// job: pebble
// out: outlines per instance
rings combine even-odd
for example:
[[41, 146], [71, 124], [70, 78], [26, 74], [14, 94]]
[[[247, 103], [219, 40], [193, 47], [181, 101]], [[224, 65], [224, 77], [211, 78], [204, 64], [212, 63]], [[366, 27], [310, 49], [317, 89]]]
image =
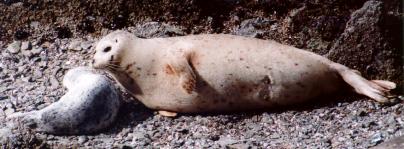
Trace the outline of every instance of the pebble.
[[49, 79], [50, 83], [52, 89], [56, 89], [59, 85], [59, 81], [53, 76], [52, 75]]
[[15, 108], [13, 104], [11, 103], [7, 103], [5, 108], [6, 108], [4, 111], [6, 115], [9, 115], [15, 112]]
[[8, 45], [7, 49], [10, 53], [15, 54], [19, 52], [21, 48], [21, 41], [14, 41], [14, 42]]
[[233, 139], [229, 137], [219, 137], [221, 138], [217, 141], [218, 143], [219, 144], [223, 147], [225, 147], [229, 145], [235, 144], [239, 141]]
[[82, 46], [81, 45], [81, 41], [79, 39], [75, 39], [71, 41], [68, 47], [68, 49], [76, 51], [80, 51], [83, 50]]
[[38, 69], [36, 69], [33, 74], [34, 79], [38, 79], [42, 77], [43, 75], [42, 71], [41, 71]]
[[231, 145], [227, 145], [226, 148], [229, 149], [251, 149], [251, 146], [247, 144], [233, 144]]
[[93, 46], [93, 42], [91, 41], [85, 41], [80, 43], [82, 44], [80, 45], [81, 49], [88, 50]]
[[31, 57], [33, 55], [31, 51], [29, 50], [22, 50], [22, 54], [27, 57]]
[[78, 144], [82, 144], [88, 141], [88, 137], [86, 136], [79, 136], [78, 139]]
[[32, 78], [28, 76], [26, 77], [21, 78], [21, 80], [28, 83], [28, 82], [32, 82]]
[[371, 142], [370, 140], [371, 144], [376, 145], [382, 142], [383, 142], [383, 138], [381, 133], [379, 132], [378, 132], [371, 137]]
[[148, 134], [144, 132], [140, 131], [136, 131], [132, 133], [133, 139], [132, 138], [132, 143], [141, 145], [142, 146], [148, 145], [151, 141]]
[[35, 48], [34, 48], [31, 50], [32, 54], [37, 55], [38, 55], [45, 49], [41, 47], [37, 47]]
[[31, 50], [32, 46], [31, 42], [27, 41], [25, 41], [21, 43], [21, 50]]

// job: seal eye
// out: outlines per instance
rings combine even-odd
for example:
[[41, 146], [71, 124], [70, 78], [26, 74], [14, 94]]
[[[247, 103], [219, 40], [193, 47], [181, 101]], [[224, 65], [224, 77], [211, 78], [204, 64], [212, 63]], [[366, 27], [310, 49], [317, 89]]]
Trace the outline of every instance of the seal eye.
[[111, 49], [111, 47], [110, 46], [106, 47], [103, 51], [104, 52], [109, 52]]

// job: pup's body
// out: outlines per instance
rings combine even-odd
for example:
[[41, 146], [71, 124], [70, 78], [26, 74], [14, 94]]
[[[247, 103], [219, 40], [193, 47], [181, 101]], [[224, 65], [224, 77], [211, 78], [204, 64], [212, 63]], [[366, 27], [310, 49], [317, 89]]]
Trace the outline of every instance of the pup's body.
[[380, 102], [386, 102], [385, 93], [394, 88], [395, 84], [391, 82], [378, 80], [370, 81], [363, 78], [353, 70], [308, 51], [301, 50], [290, 46], [280, 44], [274, 41], [220, 34], [200, 35], [195, 35], [179, 37], [144, 39], [137, 38], [128, 32], [116, 31], [106, 36], [97, 44], [94, 59], [94, 67], [108, 69], [118, 82], [132, 94], [149, 108], [166, 111], [177, 112], [201, 112], [228, 111], [269, 108], [278, 105], [289, 105], [304, 102], [319, 96], [335, 93], [343, 90], [348, 86], [352, 86], [357, 93], [365, 95]]

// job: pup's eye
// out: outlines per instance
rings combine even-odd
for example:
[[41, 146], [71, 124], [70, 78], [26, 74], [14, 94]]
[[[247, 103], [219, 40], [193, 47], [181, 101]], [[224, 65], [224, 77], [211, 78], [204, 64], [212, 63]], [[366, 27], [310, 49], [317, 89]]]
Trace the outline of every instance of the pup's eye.
[[111, 47], [110, 46], [106, 47], [103, 51], [104, 52], [109, 52], [111, 49]]

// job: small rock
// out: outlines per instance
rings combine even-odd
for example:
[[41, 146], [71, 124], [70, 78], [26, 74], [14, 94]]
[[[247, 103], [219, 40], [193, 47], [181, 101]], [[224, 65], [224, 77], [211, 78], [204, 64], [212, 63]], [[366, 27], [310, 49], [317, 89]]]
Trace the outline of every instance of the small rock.
[[219, 137], [221, 138], [217, 141], [218, 143], [219, 144], [223, 147], [225, 147], [229, 145], [236, 144], [238, 141], [228, 137]]
[[227, 145], [226, 148], [229, 149], [249, 149], [252, 147], [250, 145], [246, 144], [234, 144], [230, 145]]
[[132, 142], [133, 142], [140, 145], [144, 146], [149, 144], [151, 141], [149, 137], [149, 135], [144, 132], [136, 131], [137, 132], [133, 132], [133, 137]]
[[59, 82], [53, 75], [51, 78], [50, 76], [49, 82], [50, 80], [51, 88], [55, 89], [59, 86]]
[[379, 144], [379, 143], [383, 142], [383, 138], [381, 133], [379, 132], [375, 134], [372, 136], [372, 137], [370, 142], [375, 145]]
[[29, 50], [22, 50], [22, 54], [27, 57], [31, 57], [33, 55], [31, 51]]
[[14, 41], [14, 42], [8, 45], [7, 49], [10, 53], [15, 54], [19, 52], [21, 48], [21, 41]]
[[79, 136], [78, 139], [78, 144], [82, 144], [88, 141], [88, 137], [84, 136]]
[[38, 21], [33, 21], [30, 23], [30, 27], [33, 28], [38, 28], [40, 24]]
[[13, 134], [10, 128], [4, 127], [5, 128], [1, 128], [0, 131], [0, 144], [7, 144], [7, 142], [9, 138], [9, 136], [12, 136]]
[[266, 31], [260, 29], [263, 28], [265, 26], [269, 26], [274, 23], [274, 21], [264, 18], [254, 18], [256, 19], [252, 19], [244, 20], [237, 29], [233, 31], [233, 34], [249, 37], [259, 37], [265, 33]]
[[80, 49], [88, 50], [92, 47], [93, 43], [94, 42], [88, 41], [84, 41], [86, 42], [82, 42], [80, 46], [82, 48]]
[[27, 82], [32, 82], [32, 78], [28, 76], [29, 77], [25, 77], [21, 78], [22, 81]]
[[80, 51], [84, 49], [81, 47], [81, 43], [80, 40], [76, 39], [74, 40], [72, 40], [68, 47], [68, 49], [76, 51]]
[[21, 44], [21, 50], [31, 50], [32, 46], [31, 42], [27, 41], [23, 42]]
[[7, 104], [6, 105], [6, 109], [4, 111], [6, 115], [9, 115], [15, 112], [15, 108], [13, 104], [9, 103]]
[[38, 47], [34, 48], [31, 50], [32, 54], [37, 55], [41, 53], [44, 49], [41, 47]]
[[36, 69], [33, 74], [34, 79], [37, 79], [41, 78], [43, 74], [42, 71], [41, 71], [38, 69]]

